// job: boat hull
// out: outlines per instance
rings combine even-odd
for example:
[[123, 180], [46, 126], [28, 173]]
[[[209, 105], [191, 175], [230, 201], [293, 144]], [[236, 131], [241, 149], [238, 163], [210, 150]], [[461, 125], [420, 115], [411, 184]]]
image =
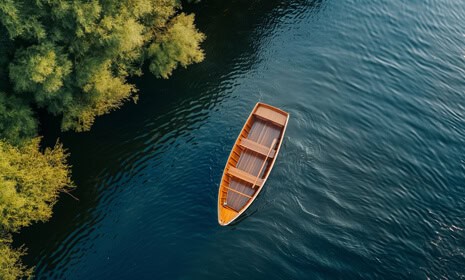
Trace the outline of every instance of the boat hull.
[[288, 123], [289, 117], [288, 113], [275, 107], [259, 102], [255, 106], [244, 125], [232, 149], [225, 167], [220, 184], [218, 196], [218, 223], [223, 226], [228, 225], [241, 216], [254, 201], [261, 191], [273, 167], [282, 144], [284, 134]]

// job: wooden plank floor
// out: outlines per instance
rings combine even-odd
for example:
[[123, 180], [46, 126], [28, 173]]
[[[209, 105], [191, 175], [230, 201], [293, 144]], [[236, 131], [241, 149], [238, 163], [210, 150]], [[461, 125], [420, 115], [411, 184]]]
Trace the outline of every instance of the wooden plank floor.
[[[260, 119], [256, 118], [251, 128], [247, 138], [260, 144], [265, 146], [270, 147], [274, 139], [281, 137], [281, 128], [269, 122], [266, 122]], [[247, 172], [255, 176], [257, 176], [263, 163], [265, 156], [261, 154], [245, 149], [241, 154], [237, 164], [236, 168]], [[246, 205], [250, 198], [233, 191], [229, 190], [226, 198], [228, 207], [233, 209], [239, 211]], [[258, 187], [252, 188], [252, 184], [233, 177], [230, 180], [229, 188], [233, 189], [252, 197], [258, 189]], [[268, 159], [259, 178], [262, 178], [271, 159]]]

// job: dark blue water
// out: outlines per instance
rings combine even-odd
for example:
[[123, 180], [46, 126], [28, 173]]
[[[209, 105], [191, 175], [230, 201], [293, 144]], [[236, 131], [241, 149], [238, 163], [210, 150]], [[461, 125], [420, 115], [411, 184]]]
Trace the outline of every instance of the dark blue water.
[[[199, 28], [208, 35], [204, 47], [207, 57], [203, 63], [176, 72], [170, 80], [160, 81], [148, 74], [135, 82], [140, 89], [140, 101], [99, 119], [90, 133], [58, 135], [72, 154], [73, 177], [78, 187], [74, 194], [80, 201], [64, 196], [55, 208], [55, 215], [50, 222], [28, 228], [17, 238], [30, 249], [25, 263], [36, 266], [37, 279], [357, 279], [362, 278], [465, 279], [465, 0], [268, 1], [205, 1], [194, 6]], [[269, 103], [290, 112], [291, 117], [280, 155], [263, 192], [239, 223], [228, 227], [218, 227], [216, 213], [218, 184], [229, 152], [247, 116], [257, 101]]]

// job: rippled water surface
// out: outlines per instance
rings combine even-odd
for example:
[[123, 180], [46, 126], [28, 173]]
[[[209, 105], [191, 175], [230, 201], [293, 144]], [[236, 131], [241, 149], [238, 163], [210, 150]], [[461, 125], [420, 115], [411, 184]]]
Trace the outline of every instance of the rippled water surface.
[[[74, 193], [80, 201], [63, 196], [51, 221], [28, 228], [17, 239], [30, 249], [25, 263], [36, 266], [37, 279], [298, 279], [366, 278], [465, 279], [465, 1], [456, 0], [240, 1], [205, 1], [190, 8], [197, 14], [198, 27], [208, 36], [204, 46], [207, 56], [203, 63], [176, 71], [171, 79], [162, 82], [149, 75], [134, 81], [140, 89], [140, 100], [99, 119], [90, 133], [58, 135], [71, 152], [74, 180], [79, 187]], [[264, 190], [244, 218], [233, 226], [221, 227], [217, 224], [216, 209], [218, 184], [229, 152], [247, 116], [257, 101], [267, 102], [288, 111], [291, 117], [281, 152]]]

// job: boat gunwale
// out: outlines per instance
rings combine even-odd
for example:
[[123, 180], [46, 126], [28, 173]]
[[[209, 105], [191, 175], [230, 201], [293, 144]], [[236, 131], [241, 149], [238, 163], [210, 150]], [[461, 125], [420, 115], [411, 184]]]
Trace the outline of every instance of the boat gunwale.
[[[221, 179], [219, 188], [218, 193], [218, 199], [217, 203], [218, 213], [218, 223], [222, 226], [226, 226], [232, 223], [244, 213], [250, 206], [258, 196], [265, 184], [273, 168], [275, 163], [284, 139], [285, 131], [286, 131], [290, 114], [280, 109], [270, 105], [261, 102], [257, 102], [244, 124], [232, 148], [225, 165]], [[220, 202], [221, 196], [221, 192], [223, 188], [222, 184], [227, 173], [226, 171], [235, 147], [239, 146], [239, 140], [243, 138], [241, 136], [247, 125], [251, 121], [254, 114], [259, 106], [263, 106], [280, 113], [286, 116], [286, 121], [282, 128], [281, 137], [280, 141], [270, 165], [268, 169], [268, 173], [264, 179], [263, 177], [263, 183], [249, 200], [236, 215], [236, 216], [229, 221], [224, 223], [220, 221], [220, 217], [221, 207], [223, 207]]]

